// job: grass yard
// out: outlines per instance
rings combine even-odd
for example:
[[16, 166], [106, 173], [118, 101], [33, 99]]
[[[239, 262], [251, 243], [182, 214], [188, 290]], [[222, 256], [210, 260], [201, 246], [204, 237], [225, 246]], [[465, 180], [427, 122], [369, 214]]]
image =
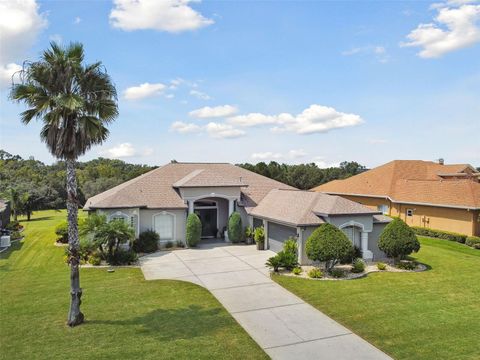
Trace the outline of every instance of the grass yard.
[[26, 227], [24, 240], [0, 255], [0, 359], [200, 359], [264, 359], [268, 357], [207, 290], [192, 284], [174, 281], [145, 281], [139, 268], [118, 269], [113, 273], [108, 273], [103, 269], [81, 269], [81, 280], [84, 291], [82, 309], [86, 317], [86, 323], [73, 329], [68, 328], [65, 324], [69, 303], [69, 270], [63, 259], [64, 250], [54, 246], [54, 226], [65, 218], [65, 212], [44, 211], [37, 212], [31, 222], [22, 222]]
[[480, 251], [450, 241], [425, 238], [420, 238], [422, 248], [414, 257], [419, 261], [429, 265], [431, 269], [422, 273], [379, 273], [369, 274], [366, 278], [348, 281], [318, 281], [289, 277], [274, 276], [274, 280], [378, 347], [396, 359], [480, 359]]

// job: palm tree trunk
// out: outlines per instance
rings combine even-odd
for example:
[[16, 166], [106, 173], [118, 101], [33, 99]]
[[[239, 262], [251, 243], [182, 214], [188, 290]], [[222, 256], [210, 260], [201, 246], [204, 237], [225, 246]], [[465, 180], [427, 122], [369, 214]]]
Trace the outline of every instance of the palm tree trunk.
[[84, 315], [80, 310], [82, 291], [80, 287], [80, 280], [79, 267], [80, 259], [79, 248], [78, 225], [77, 221], [78, 215], [77, 190], [77, 186], [74, 160], [66, 160], [67, 170], [67, 207], [68, 229], [69, 258], [70, 270], [71, 292], [71, 301], [67, 324], [72, 327], [73, 327], [82, 323], [84, 319]]

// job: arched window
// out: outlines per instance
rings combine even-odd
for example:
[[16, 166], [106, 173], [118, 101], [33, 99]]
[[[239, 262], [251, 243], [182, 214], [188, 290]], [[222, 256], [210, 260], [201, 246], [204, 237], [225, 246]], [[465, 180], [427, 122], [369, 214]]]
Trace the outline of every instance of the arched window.
[[174, 228], [175, 216], [172, 214], [166, 212], [162, 212], [153, 216], [153, 228], [159, 235], [160, 241], [169, 240], [174, 240]]

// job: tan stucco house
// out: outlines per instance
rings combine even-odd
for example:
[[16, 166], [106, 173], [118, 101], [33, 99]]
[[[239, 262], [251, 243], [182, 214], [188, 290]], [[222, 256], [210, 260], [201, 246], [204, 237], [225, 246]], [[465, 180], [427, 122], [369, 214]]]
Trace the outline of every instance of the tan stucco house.
[[146, 230], [152, 229], [160, 235], [160, 242], [175, 241], [185, 242], [186, 220], [189, 213], [195, 213], [200, 217], [202, 224], [202, 238], [217, 238], [226, 229], [229, 216], [235, 211], [239, 212], [244, 226], [264, 226], [266, 234], [265, 247], [277, 252], [281, 250], [284, 242], [291, 236], [295, 237], [299, 245], [299, 261], [303, 264], [308, 262], [304, 250], [306, 239], [319, 224], [326, 222], [334, 224], [344, 231], [355, 245], [362, 249], [363, 257], [368, 260], [386, 257], [378, 248], [377, 243], [379, 233], [390, 220], [379, 211], [340, 197], [315, 192], [298, 190], [287, 185], [236, 166], [226, 163], [170, 163], [124, 183], [87, 200], [83, 210], [91, 212], [96, 211], [106, 214], [109, 219], [118, 218], [123, 219], [131, 224], [137, 235]]
[[312, 190], [329, 194], [338, 195], [350, 200], [357, 202], [391, 216], [398, 216], [409, 225], [479, 236], [480, 232], [480, 175], [475, 168], [467, 164], [457, 164], [445, 165], [442, 159], [438, 162], [412, 160], [396, 160], [352, 177], [342, 180], [335, 180], [317, 187]]

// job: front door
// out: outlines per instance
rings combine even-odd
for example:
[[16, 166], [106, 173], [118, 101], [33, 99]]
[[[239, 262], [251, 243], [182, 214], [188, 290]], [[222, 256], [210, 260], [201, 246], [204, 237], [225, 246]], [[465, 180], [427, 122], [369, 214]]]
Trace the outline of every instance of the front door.
[[202, 238], [209, 238], [216, 237], [218, 229], [217, 228], [217, 209], [196, 209], [195, 212], [199, 217], [202, 224], [202, 232], [201, 234]]

